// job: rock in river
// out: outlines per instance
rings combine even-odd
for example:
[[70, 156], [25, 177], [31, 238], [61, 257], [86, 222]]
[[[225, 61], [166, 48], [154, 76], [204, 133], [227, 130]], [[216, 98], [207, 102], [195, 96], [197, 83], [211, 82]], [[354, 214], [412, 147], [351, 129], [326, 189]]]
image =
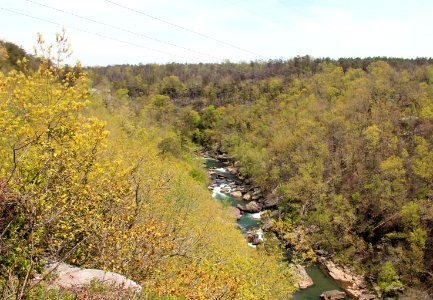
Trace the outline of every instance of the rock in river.
[[241, 212], [238, 208], [234, 207], [232, 207], [232, 206], [228, 208], [228, 210], [232, 216], [233, 215], [238, 221], [241, 217]]
[[327, 291], [321, 294], [320, 297], [325, 299], [326, 300], [340, 300], [345, 299], [346, 295], [346, 293], [341, 291], [335, 290], [330, 290], [332, 291]]
[[229, 193], [230, 191], [230, 187], [226, 186], [227, 187], [223, 187], [220, 189], [221, 193]]
[[352, 297], [359, 299], [363, 295], [368, 295], [372, 293], [367, 289], [366, 282], [362, 276], [356, 274], [350, 269], [338, 266], [332, 261], [328, 260], [324, 257], [319, 257], [318, 260], [323, 266], [325, 266], [329, 274], [333, 279], [343, 283], [343, 287], [346, 292]]
[[243, 196], [243, 200], [248, 201], [250, 201], [252, 197], [251, 193], [247, 192], [249, 193], [244, 194]]
[[313, 281], [312, 280], [307, 273], [304, 267], [298, 264], [299, 265], [295, 265], [291, 264], [291, 267], [294, 272], [295, 275], [298, 279], [297, 284], [298, 288], [303, 289], [305, 289], [310, 287], [313, 285]]
[[237, 207], [238, 208], [243, 211], [251, 213], [255, 213], [260, 212], [261, 209], [258, 203], [254, 201], [250, 202], [245, 205], [242, 205], [238, 204]]
[[242, 193], [239, 191], [233, 191], [231, 194], [232, 197], [236, 199], [242, 199]]
[[238, 171], [236, 167], [232, 166], [229, 166], [226, 168], [228, 172], [234, 175], [238, 173]]

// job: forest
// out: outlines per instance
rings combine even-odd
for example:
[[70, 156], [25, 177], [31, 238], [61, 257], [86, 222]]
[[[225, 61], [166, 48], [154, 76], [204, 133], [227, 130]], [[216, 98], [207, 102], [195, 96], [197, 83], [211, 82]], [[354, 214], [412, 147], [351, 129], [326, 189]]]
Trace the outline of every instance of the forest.
[[[122, 65], [89, 67], [63, 65], [60, 57], [69, 54], [66, 38], [59, 34], [57, 47], [45, 46], [41, 37], [38, 57], [30, 56], [11, 43], [3, 42], [0, 47], [0, 157], [0, 291], [4, 299], [47, 298], [52, 293], [44, 282], [36, 284], [30, 278], [40, 273], [46, 260], [60, 260], [75, 265], [120, 272], [144, 286], [141, 297], [147, 299], [288, 299], [295, 289], [294, 279], [279, 247], [249, 248], [225, 207], [212, 200], [207, 189], [207, 174], [197, 158], [202, 150], [230, 155], [243, 174], [267, 194], [276, 198], [280, 225], [273, 229], [276, 236], [284, 235], [286, 229], [305, 232], [305, 247], [325, 252], [334, 262], [353, 268], [385, 297], [403, 296], [417, 289], [427, 298], [433, 291], [433, 59], [405, 59], [381, 57], [328, 59], [305, 56], [282, 60], [211, 64]], [[81, 291], [56, 291], [66, 299], [74, 299], [74, 293], [104, 293], [99, 288]], [[296, 249], [296, 241], [287, 247]]]

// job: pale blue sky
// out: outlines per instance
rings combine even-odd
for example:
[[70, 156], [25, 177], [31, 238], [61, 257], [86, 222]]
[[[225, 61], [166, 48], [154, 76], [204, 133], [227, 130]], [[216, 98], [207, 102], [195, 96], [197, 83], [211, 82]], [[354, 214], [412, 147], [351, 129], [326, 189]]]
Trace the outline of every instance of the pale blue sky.
[[[71, 60], [81, 60], [84, 65], [92, 65], [182, 62], [220, 62], [223, 58], [235, 62], [262, 59], [290, 58], [294, 56], [308, 54], [314, 57], [355, 57], [378, 56], [409, 57], [433, 57], [433, 1], [423, 0], [364, 1], [312, 0], [301, 1], [289, 0], [226, 0], [214, 1], [185, 0], [181, 1], [169, 0], [148, 1], [128, 0], [111, 0], [130, 8], [196, 31], [246, 50], [243, 51], [180, 29], [115, 5], [106, 0], [76, 1], [34, 0], [0, 0], [0, 39], [11, 41], [30, 51], [35, 43], [37, 32], [41, 32], [48, 41], [52, 41], [56, 32], [64, 25], [74, 50]], [[78, 18], [40, 5], [36, 2], [59, 9], [112, 26], [108, 27]], [[53, 24], [20, 15], [7, 10], [51, 21]], [[150, 39], [144, 36], [180, 46], [176, 47]], [[128, 42], [124, 43], [104, 38], [99, 35]], [[166, 53], [152, 51], [145, 48], [152, 48]], [[92, 32], [95, 36], [76, 29]], [[112, 27], [123, 28], [123, 32]]]

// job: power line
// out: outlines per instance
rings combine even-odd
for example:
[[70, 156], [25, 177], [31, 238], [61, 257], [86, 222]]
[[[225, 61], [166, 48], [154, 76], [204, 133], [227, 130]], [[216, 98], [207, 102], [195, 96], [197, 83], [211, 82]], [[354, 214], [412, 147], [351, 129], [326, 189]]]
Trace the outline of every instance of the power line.
[[[134, 43], [104, 35], [75, 27], [59, 23], [42, 18], [24, 13], [16, 11], [11, 9], [0, 7], [1, 10], [11, 13], [40, 21], [62, 27], [68, 28], [74, 30], [106, 39], [129, 45], [140, 48], [168, 55], [188, 60], [196, 61], [194, 62], [199, 63], [201, 62], [199, 60], [186, 57], [168, 52], [161, 50], [148, 47], [144, 46]], [[224, 68], [227, 67], [227, 71], [231, 71], [232, 72], [244, 75], [248, 74], [247, 72], [231, 68], [227, 65], [223, 64], [217, 64]], [[278, 76], [278, 74], [268, 73], [268, 75], [274, 75]]]
[[37, 20], [56, 25], [82, 32], [92, 35], [104, 38], [110, 40], [130, 45], [148, 50], [176, 57], [188, 60], [192, 60], [197, 62], [201, 62], [198, 60], [182, 56], [161, 50], [148, 47], [133, 43], [115, 38], [85, 30], [83, 29], [67, 25], [62, 24], [45, 19], [27, 14], [23, 13], [13, 10], [1, 7], [0, 8], [0, 9], [11, 13], [23, 16]]
[[23, 0], [43, 7], [45, 7], [57, 11], [88, 21], [111, 28], [131, 34], [155, 41], [161, 43], [182, 49], [188, 51], [220, 60], [223, 60], [223, 58], [219, 57], [199, 51], [185, 47], [169, 42], [164, 41], [159, 39], [136, 32], [120, 27], [112, 25], [86, 17], [67, 11], [60, 9], [44, 4], [31, 0]]
[[266, 56], [256, 53], [247, 49], [242, 48], [230, 43], [221, 40], [208, 35], [186, 27], [170, 22], [158, 17], [156, 17], [142, 11], [137, 10], [123, 5], [110, 0], [104, 0], [104, 1], [133, 12], [143, 15], [147, 17], [155, 20], [169, 25], [177, 28], [194, 34], [202, 37], [236, 49], [247, 53], [252, 54], [263, 59], [267, 59]]

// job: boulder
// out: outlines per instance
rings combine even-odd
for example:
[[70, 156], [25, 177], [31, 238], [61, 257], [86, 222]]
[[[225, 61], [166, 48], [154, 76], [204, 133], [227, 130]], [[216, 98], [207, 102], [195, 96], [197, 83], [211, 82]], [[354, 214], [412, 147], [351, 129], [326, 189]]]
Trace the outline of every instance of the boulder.
[[237, 189], [238, 190], [243, 193], [245, 193], [247, 190], [245, 186], [238, 186]]
[[299, 265], [295, 265], [291, 264], [291, 267], [295, 276], [297, 277], [297, 284], [298, 288], [303, 289], [309, 288], [310, 287], [314, 284], [312, 279], [309, 276], [306, 271], [304, 267], [298, 264]]
[[231, 194], [232, 197], [238, 199], [242, 199], [242, 193], [239, 191], [233, 191]]
[[249, 192], [243, 195], [243, 200], [248, 201], [252, 200], [252, 198], [251, 200], [252, 196]]
[[236, 174], [238, 173], [238, 169], [236, 167], [229, 165], [231, 166], [229, 166], [226, 168], [228, 172], [232, 174]]
[[260, 199], [261, 197], [261, 195], [257, 194], [253, 194], [251, 198], [251, 199], [255, 201], [256, 200]]
[[227, 187], [222, 187], [220, 190], [221, 193], [229, 193], [230, 191], [230, 187], [226, 186]]
[[241, 217], [241, 211], [236, 207], [232, 207], [232, 206], [228, 208], [229, 213], [234, 216], [238, 221]]
[[346, 295], [346, 293], [341, 291], [335, 290], [330, 290], [332, 291], [327, 291], [322, 293], [320, 296], [320, 297], [325, 299], [326, 300], [340, 300], [345, 299]]
[[48, 264], [45, 271], [54, 273], [55, 277], [53, 284], [66, 289], [76, 287], [81, 287], [88, 284], [92, 281], [96, 280], [106, 284], [113, 285], [125, 289], [131, 289], [140, 292], [142, 288], [140, 285], [124, 276], [117, 273], [104, 271], [97, 269], [83, 269], [63, 263], [52, 263]]
[[251, 213], [256, 213], [260, 211], [260, 207], [258, 203], [254, 201], [252, 201], [245, 205], [242, 205], [238, 204], [237, 207], [238, 208], [243, 211]]

